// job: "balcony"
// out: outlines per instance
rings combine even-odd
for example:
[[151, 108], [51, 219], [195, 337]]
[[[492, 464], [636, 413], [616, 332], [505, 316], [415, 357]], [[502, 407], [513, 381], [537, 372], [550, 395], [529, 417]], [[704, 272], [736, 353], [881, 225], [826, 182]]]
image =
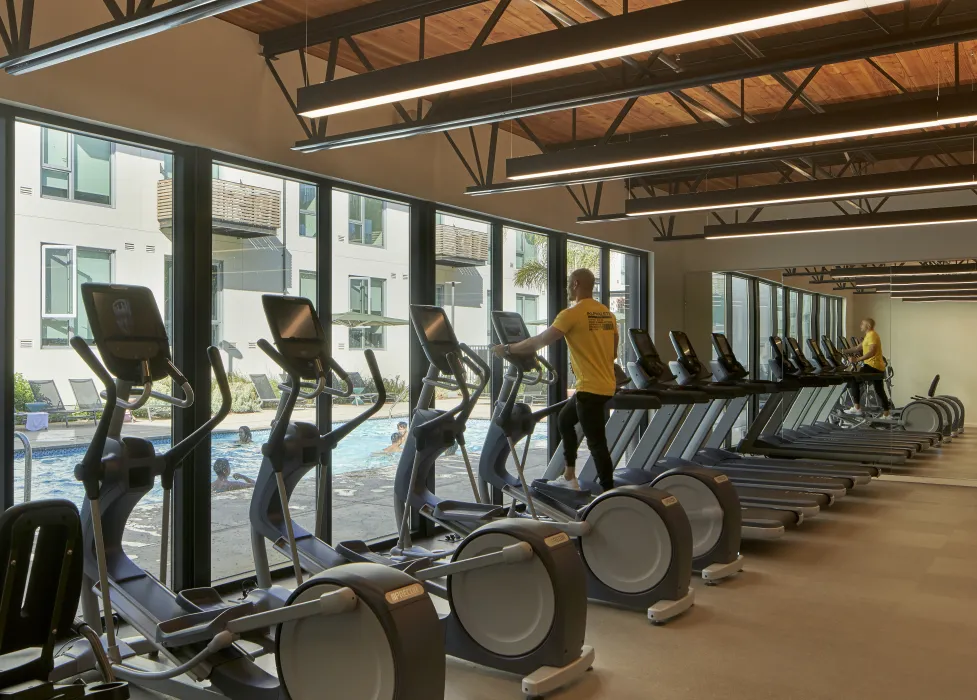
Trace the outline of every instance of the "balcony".
[[[213, 183], [213, 232], [239, 238], [255, 238], [276, 235], [281, 225], [281, 192], [239, 183], [215, 179]], [[173, 199], [172, 192], [172, 180], [167, 179], [157, 182], [157, 212], [161, 230], [168, 238], [172, 238]]]
[[489, 234], [439, 223], [436, 227], [435, 236], [435, 250], [437, 264], [455, 267], [479, 267], [488, 264], [489, 246]]

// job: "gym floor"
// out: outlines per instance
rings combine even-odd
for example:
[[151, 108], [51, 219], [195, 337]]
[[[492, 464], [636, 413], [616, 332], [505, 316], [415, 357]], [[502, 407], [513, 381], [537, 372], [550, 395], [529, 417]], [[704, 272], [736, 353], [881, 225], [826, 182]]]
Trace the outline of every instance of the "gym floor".
[[[745, 571], [739, 576], [711, 589], [695, 581], [697, 603], [689, 613], [660, 628], [652, 627], [641, 614], [590, 604], [587, 641], [597, 649], [596, 669], [577, 684], [548, 696], [549, 700], [710, 700], [864, 700], [875, 697], [890, 700], [974, 700], [977, 686], [977, 481], [954, 481], [969, 476], [977, 480], [977, 435], [970, 434], [894, 475], [862, 488], [776, 543], [744, 542]], [[519, 700], [521, 696], [517, 679], [449, 658], [446, 700]], [[144, 700], [152, 694], [133, 688], [133, 700]]]
[[[968, 487], [881, 480], [861, 489], [776, 543], [744, 543], [745, 571], [736, 579], [711, 588], [695, 582], [697, 604], [688, 614], [660, 628], [650, 626], [641, 614], [590, 604], [587, 642], [597, 648], [595, 670], [574, 686], [548, 696], [552, 700], [639, 700], [772, 699], [822, 700], [885, 698], [889, 700], [973, 700], [977, 683], [977, 480]], [[521, 697], [515, 680], [449, 659], [447, 699], [454, 700], [495, 700]], [[965, 435], [925, 461], [922, 477], [977, 477], [977, 435]]]

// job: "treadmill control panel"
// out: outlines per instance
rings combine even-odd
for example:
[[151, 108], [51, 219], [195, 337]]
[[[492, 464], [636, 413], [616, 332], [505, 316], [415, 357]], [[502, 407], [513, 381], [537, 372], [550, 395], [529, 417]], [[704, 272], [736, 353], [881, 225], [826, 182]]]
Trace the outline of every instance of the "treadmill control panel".
[[692, 346], [687, 334], [681, 331], [670, 331], [670, 337], [675, 350], [678, 356], [677, 359], [693, 377], [698, 377], [702, 371], [702, 366]]
[[[660, 380], [667, 371], [667, 366], [662, 360], [648, 332], [643, 329], [630, 329], [629, 334], [633, 348], [637, 356], [638, 363], [646, 374], [654, 380]], [[668, 379], [672, 378], [669, 372]]]
[[713, 333], [712, 336], [714, 345], [719, 356], [719, 361], [729, 375], [739, 375], [745, 378], [748, 374], [747, 370], [739, 363], [728, 339], [724, 333]]
[[[524, 320], [521, 315], [515, 312], [494, 311], [492, 315], [494, 328], [499, 339], [502, 344], [510, 345], [526, 340], [531, 337]], [[525, 372], [537, 371], [539, 363], [537, 354], [512, 354], [506, 357], [507, 361], [518, 367]]]

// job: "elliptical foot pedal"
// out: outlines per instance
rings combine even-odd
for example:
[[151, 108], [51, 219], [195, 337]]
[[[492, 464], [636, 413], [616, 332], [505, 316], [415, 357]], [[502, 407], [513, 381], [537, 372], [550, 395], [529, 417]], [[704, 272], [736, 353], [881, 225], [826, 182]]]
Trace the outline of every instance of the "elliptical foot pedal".
[[740, 573], [743, 569], [743, 555], [738, 555], [734, 561], [727, 563], [713, 563], [703, 569], [701, 573], [702, 579], [709, 585], [714, 585], [720, 581]]
[[695, 598], [694, 590], [690, 588], [685, 596], [677, 600], [663, 600], [656, 603], [647, 609], [648, 619], [656, 626], [661, 625], [678, 616], [686, 612], [693, 607]]
[[593, 665], [595, 658], [594, 647], [583, 645], [580, 656], [568, 665], [561, 667], [541, 667], [522, 679], [522, 691], [527, 698], [537, 698], [565, 686], [584, 675]]
[[576, 510], [588, 506], [593, 499], [593, 495], [588, 491], [583, 489], [578, 490], [562, 486], [545, 479], [537, 479], [532, 482], [532, 486], [534, 490]]

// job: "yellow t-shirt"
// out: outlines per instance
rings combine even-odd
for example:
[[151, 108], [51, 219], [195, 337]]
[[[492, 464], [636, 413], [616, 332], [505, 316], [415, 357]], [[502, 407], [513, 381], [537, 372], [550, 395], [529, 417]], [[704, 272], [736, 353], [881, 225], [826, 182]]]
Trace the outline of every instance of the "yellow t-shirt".
[[864, 337], [862, 344], [862, 356], [866, 355], [869, 351], [870, 346], [875, 345], [875, 355], [865, 360], [865, 365], [881, 371], [886, 369], [885, 361], [883, 356], [882, 345], [880, 337], [875, 330], [869, 330]]
[[576, 391], [606, 396], [614, 395], [616, 387], [614, 365], [618, 336], [616, 316], [605, 306], [590, 297], [559, 313], [552, 325], [564, 333], [570, 352], [571, 365], [576, 378]]

